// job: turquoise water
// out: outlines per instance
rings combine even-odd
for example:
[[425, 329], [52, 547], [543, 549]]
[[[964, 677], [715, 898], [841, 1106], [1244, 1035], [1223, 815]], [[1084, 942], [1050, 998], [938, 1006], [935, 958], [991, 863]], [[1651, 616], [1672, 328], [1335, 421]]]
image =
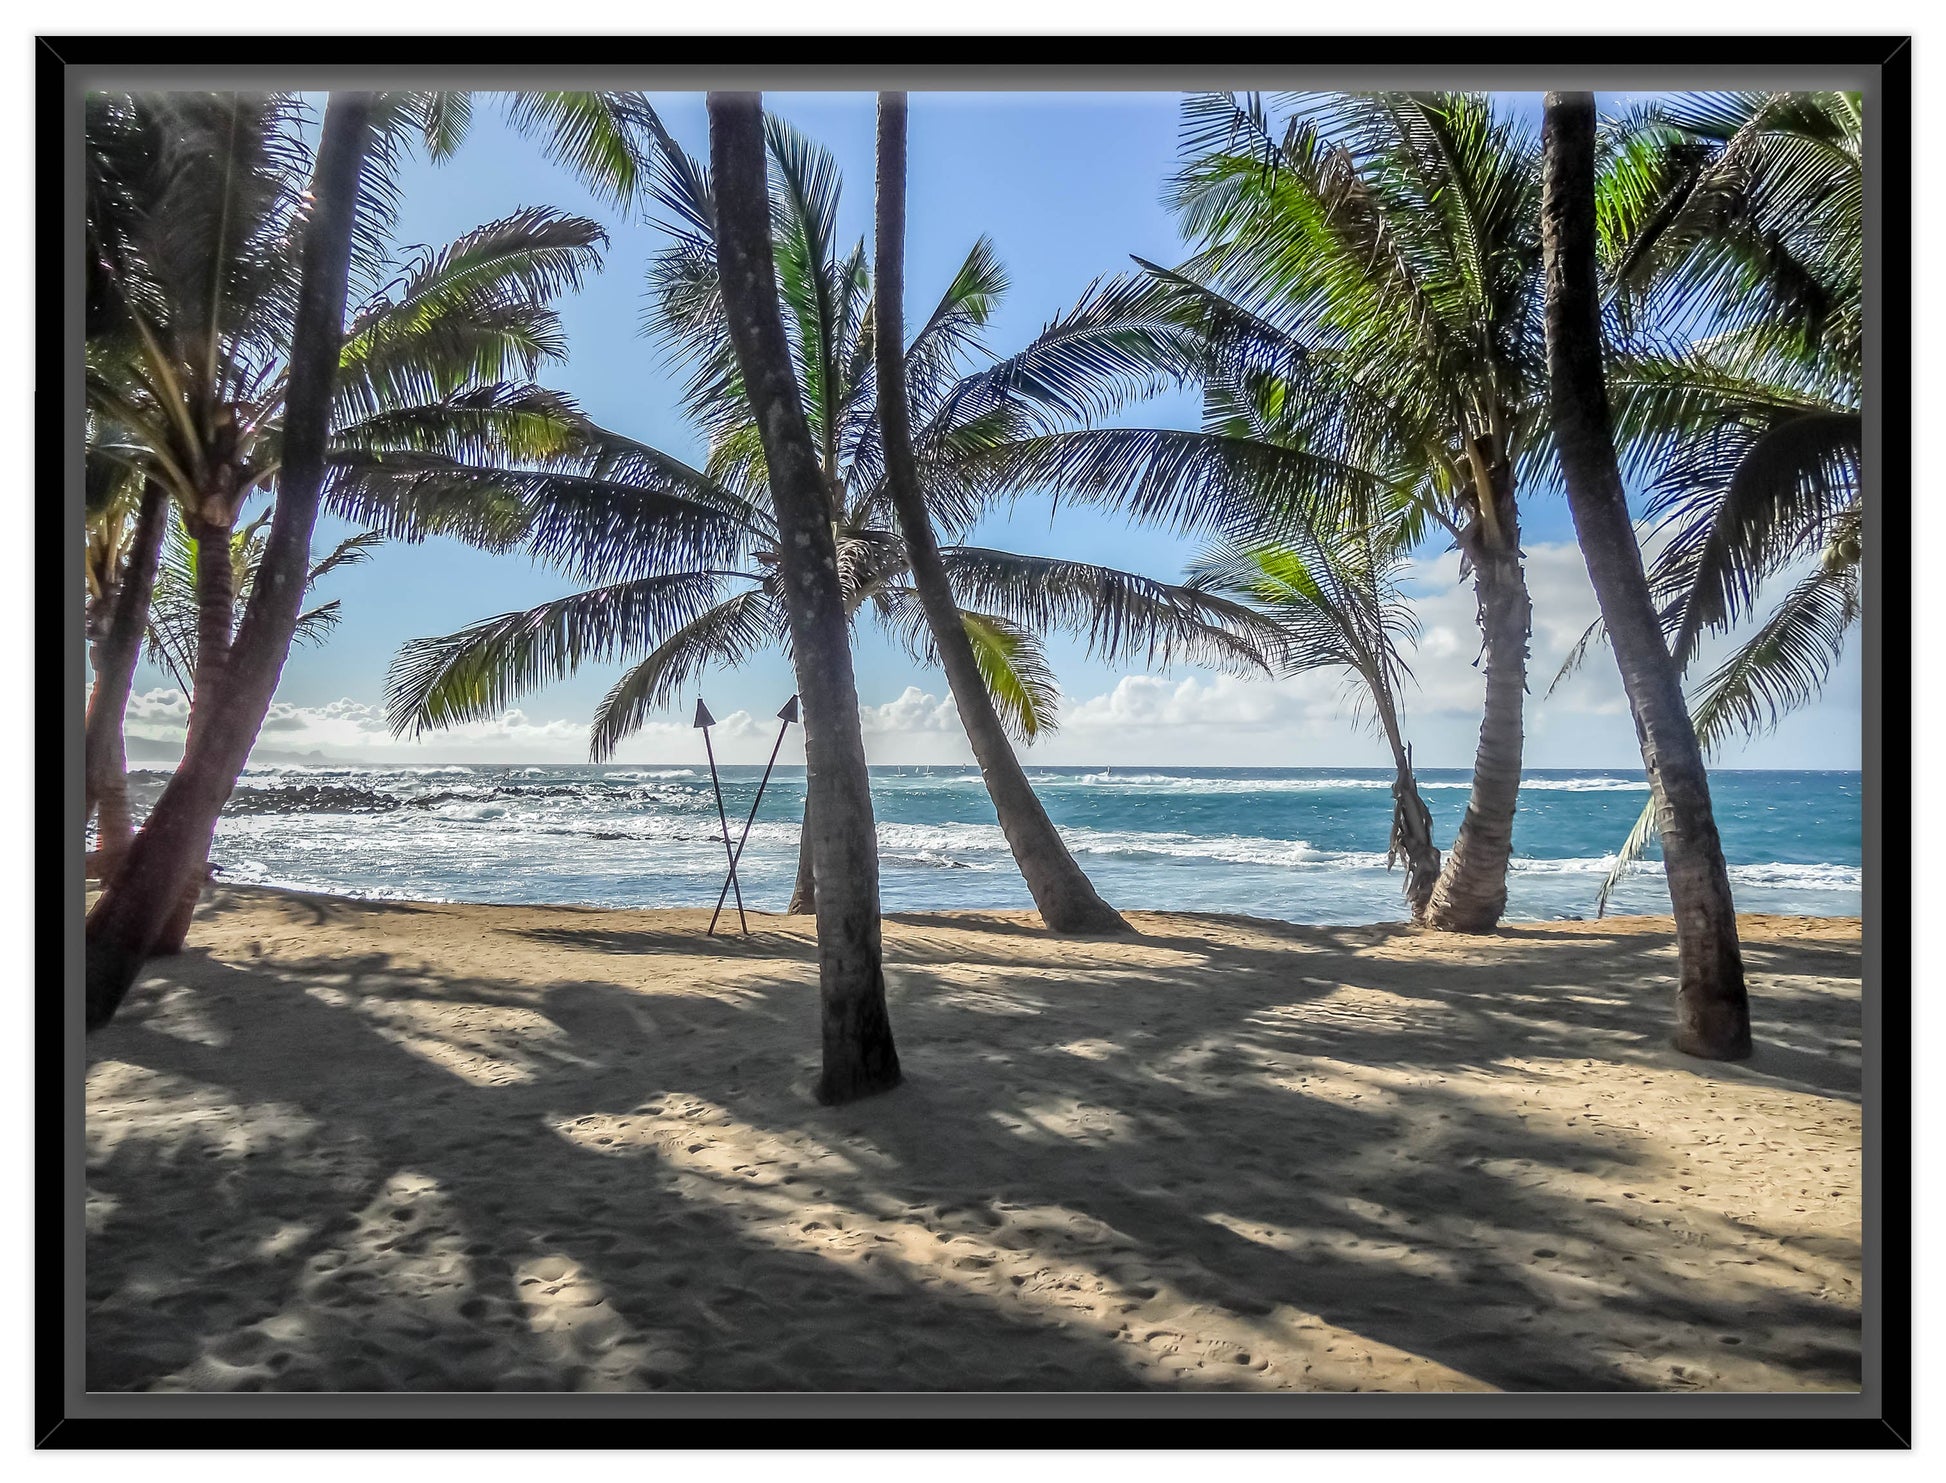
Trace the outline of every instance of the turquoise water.
[[[251, 768], [218, 828], [215, 856], [223, 878], [362, 896], [488, 902], [553, 902], [616, 906], [712, 905], [723, 878], [724, 852], [708, 770], [688, 767], [457, 766], [430, 768]], [[1119, 907], [1237, 912], [1319, 924], [1404, 919], [1399, 876], [1383, 866], [1390, 816], [1389, 777], [1375, 770], [1029, 767], [1046, 808], [1102, 894]], [[1858, 772], [1723, 771], [1712, 774], [1713, 799], [1740, 910], [1856, 916], [1861, 906], [1861, 786]], [[872, 776], [886, 910], [1032, 906], [973, 768], [874, 768]], [[1639, 773], [1536, 771], [1524, 778], [1507, 915], [1530, 920], [1592, 915], [1597, 888], [1648, 794]], [[778, 769], [766, 793], [739, 869], [748, 906], [781, 911], [791, 890], [803, 796], [803, 769]], [[1442, 849], [1452, 840], [1468, 796], [1465, 772], [1428, 769], [1420, 778]], [[1625, 880], [1611, 910], [1665, 913], [1669, 902], [1658, 862]], [[741, 832], [762, 769], [725, 767], [722, 786], [733, 835]], [[132, 781], [138, 817], [159, 791], [165, 775], [139, 772]]]

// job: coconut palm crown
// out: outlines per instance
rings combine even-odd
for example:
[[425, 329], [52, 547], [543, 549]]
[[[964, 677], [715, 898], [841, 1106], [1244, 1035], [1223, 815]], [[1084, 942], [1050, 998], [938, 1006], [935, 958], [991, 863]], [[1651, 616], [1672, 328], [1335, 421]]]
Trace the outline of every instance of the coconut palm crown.
[[1390, 528], [1411, 543], [1438, 525], [1459, 548], [1478, 597], [1487, 695], [1470, 800], [1431, 911], [1436, 925], [1484, 931], [1502, 910], [1519, 776], [1530, 611], [1520, 559], [1518, 491], [1544, 475], [1548, 458], [1538, 214], [1538, 142], [1531, 130], [1472, 94], [1298, 94], [1267, 99], [1216, 92], [1184, 101], [1183, 166], [1169, 194], [1195, 250], [1175, 269], [1137, 259], [1139, 271], [1099, 286], [1061, 322], [1068, 356], [1021, 369], [1015, 385], [1036, 402], [1087, 423], [1167, 380], [1201, 386], [1206, 412], [1200, 429], [1089, 427], [1032, 435], [999, 455], [1014, 479], [1227, 540], [1278, 544], [1280, 528], [1311, 527], [1318, 536], [1370, 526], [1395, 507], [1411, 514]]
[[[180, 506], [192, 537], [228, 539], [247, 500], [276, 486], [308, 162], [302, 101], [282, 94], [103, 94], [90, 97], [92, 298], [88, 364], [90, 460], [164, 483]], [[579, 419], [568, 401], [532, 381], [543, 365], [566, 357], [555, 300], [598, 267], [606, 233], [595, 221], [533, 207], [401, 260], [389, 248], [392, 147], [366, 170], [354, 273], [358, 284], [338, 366], [326, 506], [412, 537], [472, 506], [458, 533], [512, 540], [531, 520], [520, 475], [565, 453]], [[423, 95], [387, 95], [392, 134], [425, 127]], [[437, 500], [418, 485], [426, 474], [440, 475]]]
[[[685, 408], [710, 440], [700, 469], [606, 429], [587, 428], [589, 498], [534, 549], [596, 586], [404, 647], [387, 681], [387, 715], [400, 733], [495, 716], [519, 694], [596, 661], [630, 661], [592, 719], [590, 754], [600, 761], [658, 710], [673, 704], [703, 669], [788, 646], [774, 522], [759, 434], [742, 386], [720, 302], [710, 186], [703, 166], [663, 134], [655, 193], [671, 243], [651, 262], [649, 328], [663, 340], [682, 376]], [[933, 655], [885, 480], [874, 397], [872, 292], [864, 243], [843, 249], [835, 236], [840, 180], [832, 155], [773, 116], [766, 123], [778, 292], [797, 377], [825, 481], [848, 614], [870, 614], [924, 662]], [[1050, 627], [1082, 633], [1102, 658], [1187, 659], [1233, 669], [1261, 664], [1251, 638], [1263, 627], [1240, 603], [1089, 563], [1005, 552], [959, 543], [941, 549], [982, 674], [1012, 735], [1028, 740], [1054, 726], [1057, 693], [1039, 636]], [[994, 498], [997, 485], [976, 459], [1031, 430], [1034, 408], [991, 369], [967, 369], [984, 351], [982, 332], [1007, 285], [990, 241], [976, 242], [906, 348], [915, 447], [934, 520], [962, 535]]]
[[1755, 616], [1764, 584], [1794, 569], [1802, 575], [1762, 627], [1703, 683], [1712, 732], [1761, 729], [1817, 693], [1859, 612], [1862, 432], [1862, 119], [1856, 94], [1692, 94], [1644, 106], [1618, 121], [1607, 146], [1601, 205], [1615, 309], [1617, 424], [1630, 467], [1649, 487], [1647, 512], [1663, 541], [1649, 573], [1674, 658], [1686, 668], [1706, 633], [1729, 631]]
[[[1647, 573], [1672, 655], [1684, 671], [1694, 665], [1704, 637], [1755, 625], [1690, 693], [1692, 721], [1707, 753], [1736, 735], [1765, 731], [1821, 692], [1862, 612], [1862, 102], [1856, 93], [1749, 93], [1683, 94], [1640, 106], [1612, 123], [1604, 140], [1598, 200], [1605, 272], [1610, 279], [1611, 399], [1625, 471], [1647, 489], [1646, 516], [1655, 524], [1655, 553]], [[1597, 898], [1598, 911], [1654, 838], [1653, 808], [1638, 818]], [[1596, 622], [1564, 663], [1557, 685], [1603, 635]], [[1762, 596], [1781, 580], [1789, 584], [1766, 614]]]

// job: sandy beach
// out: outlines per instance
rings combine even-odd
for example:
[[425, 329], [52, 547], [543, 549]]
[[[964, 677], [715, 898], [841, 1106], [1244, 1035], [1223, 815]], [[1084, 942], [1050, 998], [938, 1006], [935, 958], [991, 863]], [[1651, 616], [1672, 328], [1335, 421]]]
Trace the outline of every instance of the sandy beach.
[[1743, 917], [1758, 1054], [1739, 1067], [1692, 1062], [1667, 1048], [1676, 949], [1666, 917], [1510, 925], [1491, 939], [1138, 911], [1131, 941], [1058, 939], [1023, 913], [906, 914], [885, 922], [888, 992], [907, 1085], [843, 1110], [814, 1105], [818, 1010], [811, 921], [752, 913], [749, 938], [704, 936], [708, 913], [405, 904], [222, 887], [203, 905], [186, 954], [152, 964], [114, 1024], [87, 1043], [87, 1382], [92, 1390], [527, 1390], [1850, 1390], [1860, 1382], [1860, 937], [1856, 919]]

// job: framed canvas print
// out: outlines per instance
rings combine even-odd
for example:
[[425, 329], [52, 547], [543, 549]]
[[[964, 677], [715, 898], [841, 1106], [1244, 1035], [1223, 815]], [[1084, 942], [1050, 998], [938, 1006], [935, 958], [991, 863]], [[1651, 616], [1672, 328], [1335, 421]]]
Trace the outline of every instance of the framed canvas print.
[[790, 1421], [738, 1439], [870, 1445], [857, 1420], [903, 1414], [1040, 1445], [1103, 1445], [1102, 1421], [1203, 1445], [1907, 1445], [1910, 1411], [1906, 731], [1907, 591], [1878, 553], [1909, 538], [1909, 71], [1900, 38], [1181, 39], [889, 42], [869, 66], [836, 40], [389, 38], [381, 68], [357, 39], [43, 38], [39, 54], [38, 482], [61, 501], [40, 529], [40, 877], [38, 1433], [43, 1445], [636, 1445], [691, 1445], [730, 1418]]

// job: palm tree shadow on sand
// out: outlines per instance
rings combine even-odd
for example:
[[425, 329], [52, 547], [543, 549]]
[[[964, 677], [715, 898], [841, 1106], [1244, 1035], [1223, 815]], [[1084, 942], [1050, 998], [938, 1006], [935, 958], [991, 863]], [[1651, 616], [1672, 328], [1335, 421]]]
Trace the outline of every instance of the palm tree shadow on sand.
[[[1686, 1157], [1646, 1126], [1618, 1139], [1626, 1101], [1602, 1101], [1568, 1124], [1544, 1111], [1582, 1063], [1625, 1062], [1650, 1082], [1698, 1074], [1663, 1046], [1667, 1007], [1639, 986], [1671, 949], [1665, 933], [1630, 937], [1628, 952], [1574, 962], [1518, 931], [1437, 972], [1377, 954], [1391, 930], [1283, 928], [1228, 946], [1196, 934], [1193, 919], [1145, 916], [1140, 966], [1103, 968], [1084, 941], [948, 918], [888, 938], [888, 974], [907, 1085], [841, 1110], [813, 1104], [817, 1009], [809, 938], [780, 939], [721, 987], [648, 994], [598, 975], [628, 949], [604, 934], [538, 933], [563, 980], [542, 984], [433, 971], [398, 952], [230, 959], [195, 950], [153, 972], [114, 1025], [91, 1039], [87, 1350], [90, 1389], [1217, 1389], [1489, 1386], [1508, 1389], [1855, 1388], [1860, 1376], [1856, 1240], [1680, 1202], [1668, 1180]], [[1850, 1102], [1858, 1096], [1844, 1025], [1792, 1015], [1791, 980], [1776, 981], [1765, 1018], [1797, 1028], [1734, 1077], [1762, 1081], [1769, 1050], [1799, 1058], [1770, 1079]], [[1578, 973], [1574, 986], [1529, 995], [1517, 970], [1538, 951]], [[273, 897], [224, 908], [305, 921]], [[507, 925], [508, 952], [538, 934]], [[1348, 1007], [1340, 985], [1379, 991]]]

